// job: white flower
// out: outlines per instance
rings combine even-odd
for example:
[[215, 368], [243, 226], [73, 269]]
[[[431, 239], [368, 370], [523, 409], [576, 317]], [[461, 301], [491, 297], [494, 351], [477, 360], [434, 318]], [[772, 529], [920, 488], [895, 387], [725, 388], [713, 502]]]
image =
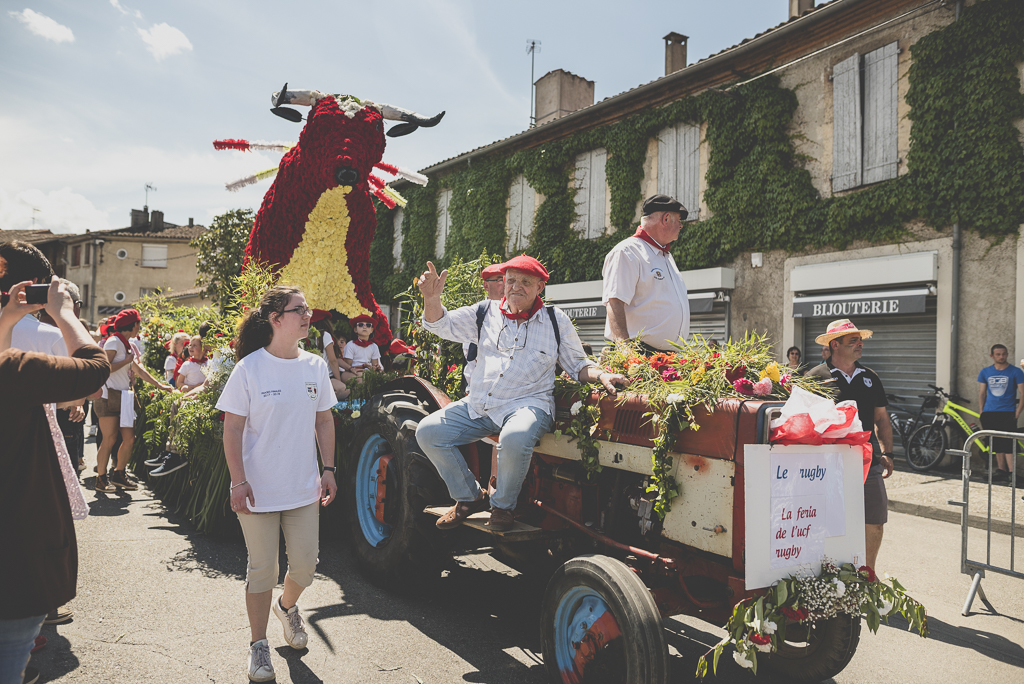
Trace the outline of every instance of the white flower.
[[577, 416], [582, 406], [582, 401], [576, 401], [570, 408], [570, 412], [572, 416]]
[[356, 410], [352, 411], [351, 416], [354, 420], [355, 419], [359, 418], [361, 414], [359, 410]]
[[767, 653], [771, 652], [772, 647], [770, 642], [766, 644], [761, 644], [751, 643], [758, 651], [762, 652]]
[[837, 597], [844, 597], [846, 590], [845, 584], [838, 578], [832, 578], [832, 583], [835, 585]]
[[777, 629], [777, 624], [771, 621], [765, 620], [762, 624], [762, 629], [763, 633], [768, 634], [774, 634]]
[[678, 393], [671, 393], [666, 398], [666, 402], [670, 404], [675, 404], [681, 402], [684, 398], [682, 394]]
[[744, 668], [749, 669], [753, 667], [753, 662], [746, 657], [745, 654], [737, 650], [733, 652], [733, 658], [740, 666]]
[[879, 608], [879, 614], [882, 616], [886, 616], [892, 611], [893, 607], [893, 603], [889, 602], [885, 598], [881, 598], [882, 605]]

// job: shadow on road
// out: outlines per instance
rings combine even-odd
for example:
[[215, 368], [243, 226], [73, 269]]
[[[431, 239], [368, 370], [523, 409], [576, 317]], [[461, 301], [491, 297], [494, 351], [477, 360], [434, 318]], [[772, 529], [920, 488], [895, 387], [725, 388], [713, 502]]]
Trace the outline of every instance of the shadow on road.
[[[39, 633], [47, 638], [47, 643], [45, 647], [31, 657], [30, 665], [36, 668], [40, 671], [42, 681], [51, 681], [56, 680], [78, 668], [80, 664], [78, 657], [72, 652], [70, 642], [58, 632], [56, 625], [44, 625]], [[61, 628], [68, 628], [67, 624]], [[69, 624], [73, 625], [73, 621]]]
[[[967, 627], [951, 625], [929, 615], [928, 620], [928, 639], [955, 646], [969, 649], [996, 660], [1024, 668], [1024, 647], [1000, 635]], [[884, 622], [882, 626], [907, 631], [910, 625], [901, 615], [891, 617], [887, 626]]]
[[[132, 504], [133, 500], [130, 493], [119, 489], [115, 493], [94, 492], [96, 498], [89, 503], [89, 515], [112, 517], [125, 515], [129, 513], [128, 507]], [[83, 479], [83, 487], [92, 490], [95, 484], [95, 476]]]

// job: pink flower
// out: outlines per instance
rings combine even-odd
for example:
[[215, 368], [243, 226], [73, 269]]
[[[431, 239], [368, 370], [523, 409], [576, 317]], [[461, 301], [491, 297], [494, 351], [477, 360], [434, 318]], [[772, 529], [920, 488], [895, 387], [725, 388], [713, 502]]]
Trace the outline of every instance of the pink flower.
[[792, 381], [793, 376], [789, 373], [783, 373], [779, 380], [780, 384], [789, 385]]
[[745, 378], [740, 378], [732, 382], [734, 389], [741, 394], [748, 395], [753, 395], [754, 391], [754, 384], [749, 380]]
[[753, 392], [758, 395], [764, 396], [770, 394], [772, 390], [772, 381], [770, 377], [766, 377], [753, 384]]
[[453, 374], [457, 372], [458, 366], [454, 364], [452, 364], [448, 369], [448, 374]]
[[662, 379], [667, 382], [679, 380], [680, 378], [678, 372], [674, 369], [666, 369], [661, 372]]

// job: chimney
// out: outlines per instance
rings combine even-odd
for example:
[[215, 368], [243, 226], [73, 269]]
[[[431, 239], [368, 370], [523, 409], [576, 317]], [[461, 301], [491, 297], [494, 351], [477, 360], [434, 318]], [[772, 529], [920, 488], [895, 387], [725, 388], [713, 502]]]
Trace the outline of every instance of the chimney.
[[189, 217], [188, 221], [188, 225], [189, 227], [193, 227], [194, 226], [193, 217]]
[[665, 40], [665, 76], [685, 68], [687, 65], [687, 36], [675, 32], [671, 32], [662, 38]]
[[535, 124], [539, 125], [562, 117], [568, 114], [594, 104], [594, 82], [560, 69], [557, 69], [546, 74], [536, 81]]
[[148, 206], [141, 210], [131, 209], [131, 228], [145, 227], [148, 226], [150, 221], [149, 217]]
[[815, 7], [815, 0], [789, 0], [789, 19], [800, 16], [807, 11]]
[[164, 212], [154, 210], [151, 214], [151, 230], [154, 232], [158, 232], [164, 230]]

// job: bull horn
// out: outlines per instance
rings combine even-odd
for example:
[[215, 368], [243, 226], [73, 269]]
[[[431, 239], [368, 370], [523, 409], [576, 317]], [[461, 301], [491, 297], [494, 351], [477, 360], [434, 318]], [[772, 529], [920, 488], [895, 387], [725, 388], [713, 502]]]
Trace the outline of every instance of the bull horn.
[[284, 105], [309, 106], [314, 106], [324, 95], [318, 91], [314, 90], [287, 90], [287, 83], [281, 91], [274, 92], [272, 96], [272, 103], [275, 108]]
[[427, 118], [413, 111], [385, 104], [374, 104], [380, 111], [384, 119], [406, 122], [392, 127], [387, 133], [388, 137], [397, 137], [411, 133], [419, 127], [432, 127], [438, 124], [444, 115], [444, 111], [433, 117]]

